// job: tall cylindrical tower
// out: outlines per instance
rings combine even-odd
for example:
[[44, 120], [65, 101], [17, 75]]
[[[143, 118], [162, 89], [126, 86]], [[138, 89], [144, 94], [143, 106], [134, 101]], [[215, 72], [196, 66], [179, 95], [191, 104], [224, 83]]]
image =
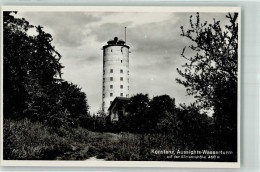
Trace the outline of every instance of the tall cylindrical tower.
[[103, 46], [103, 83], [102, 108], [105, 113], [107, 113], [107, 111], [110, 105], [115, 98], [116, 97], [129, 97], [129, 46], [125, 45], [125, 42], [115, 37], [114, 40], [107, 41], [107, 45]]

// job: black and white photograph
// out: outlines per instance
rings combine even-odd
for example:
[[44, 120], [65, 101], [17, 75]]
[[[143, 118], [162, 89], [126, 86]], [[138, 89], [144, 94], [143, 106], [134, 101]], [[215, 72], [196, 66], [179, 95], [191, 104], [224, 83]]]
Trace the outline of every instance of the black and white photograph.
[[238, 168], [240, 164], [240, 25], [241, 12], [239, 7], [122, 7], [17, 7], [2, 8], [2, 24], [1, 97], [2, 164], [10, 165], [42, 162], [63, 165], [75, 164], [81, 166], [130, 166], [130, 164], [140, 166], [155, 166], [180, 167], [192, 166], [197, 167], [217, 167]]

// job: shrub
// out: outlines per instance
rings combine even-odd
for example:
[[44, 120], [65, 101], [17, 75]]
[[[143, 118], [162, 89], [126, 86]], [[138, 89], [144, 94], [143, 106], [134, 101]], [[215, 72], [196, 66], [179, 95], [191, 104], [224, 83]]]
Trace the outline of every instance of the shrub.
[[[43, 160], [64, 159], [69, 158], [69, 155], [80, 150], [84, 149], [85, 145], [87, 141], [88, 131], [82, 128], [74, 128], [70, 129], [58, 128], [53, 128], [45, 126], [38, 122], [32, 122], [27, 119], [25, 119], [18, 121], [6, 119], [4, 121], [4, 160]], [[81, 153], [83, 158], [88, 156], [83, 153]]]

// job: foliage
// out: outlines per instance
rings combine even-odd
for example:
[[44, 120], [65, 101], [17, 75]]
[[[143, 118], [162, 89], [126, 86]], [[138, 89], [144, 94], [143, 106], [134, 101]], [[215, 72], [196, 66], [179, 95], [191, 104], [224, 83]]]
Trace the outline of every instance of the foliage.
[[217, 103], [221, 103], [226, 98], [232, 97], [234, 91], [236, 91], [237, 77], [238, 66], [237, 63], [238, 58], [237, 54], [238, 42], [238, 25], [236, 21], [238, 15], [236, 12], [233, 17], [231, 14], [227, 15], [230, 20], [230, 25], [226, 25], [226, 29], [221, 28], [220, 21], [216, 21], [212, 24], [207, 25], [207, 21], [201, 25], [199, 15], [197, 12], [197, 19], [195, 23], [193, 23], [191, 15], [190, 22], [191, 30], [190, 28], [185, 32], [181, 26], [182, 32], [181, 36], [185, 37], [191, 40], [193, 43], [189, 48], [197, 54], [193, 57], [185, 57], [185, 47], [181, 56], [189, 61], [184, 66], [185, 71], [177, 69], [179, 74], [187, 80], [183, 81], [177, 78], [177, 82], [185, 86], [187, 90], [188, 95], [194, 95], [198, 102], [200, 102], [203, 107], [213, 107], [217, 108]]
[[184, 149], [191, 149], [189, 150], [196, 149], [202, 150], [206, 148], [211, 149], [212, 149], [213, 138], [212, 137], [212, 125], [213, 121], [212, 118], [205, 114], [199, 112], [199, 108], [197, 107], [193, 104], [189, 105], [191, 106], [181, 105], [181, 109], [178, 109], [177, 115], [179, 119], [180, 123], [180, 129], [181, 133], [177, 137], [182, 141], [182, 145]]
[[[184, 150], [182, 139], [170, 133], [157, 133], [151, 134], [145, 133], [141, 134], [125, 133], [121, 133], [117, 134], [104, 132], [91, 132], [81, 127], [66, 129], [63, 127], [54, 127], [46, 126], [38, 122], [32, 122], [27, 119], [17, 121], [8, 119], [4, 121], [4, 147], [4, 160], [19, 160], [85, 160], [91, 157], [108, 160], [121, 160], [130, 161], [128, 160], [136, 161], [140, 160], [149, 161], [173, 161], [172, 157], [168, 157], [165, 155], [160, 155], [152, 153], [152, 150]], [[191, 123], [192, 128], [195, 134], [197, 130], [196, 127], [198, 120]], [[188, 144], [189, 140], [187, 140], [185, 149], [191, 149]], [[204, 148], [205, 144], [202, 140], [199, 146]], [[189, 114], [185, 119], [190, 119]], [[195, 135], [190, 135], [189, 135], [189, 139]], [[198, 130], [198, 134], [200, 134], [200, 130]]]
[[150, 100], [147, 95], [142, 94], [138, 94], [131, 97], [128, 106], [125, 108], [129, 109], [129, 113], [127, 116], [119, 118], [119, 122], [110, 123], [110, 119], [107, 120], [106, 127], [106, 131], [115, 132], [131, 132], [141, 134], [162, 134], [171, 135], [175, 138], [174, 145], [182, 145], [178, 147], [185, 149], [194, 149], [211, 148], [212, 140], [212, 118], [204, 114], [200, 113], [200, 109], [193, 104], [189, 106], [183, 105], [178, 109], [175, 105], [175, 99], [167, 95], [163, 95], [154, 97]]
[[166, 112], [164, 116], [159, 120], [158, 126], [159, 130], [157, 130], [161, 133], [165, 133], [169, 134], [170, 133], [178, 140], [176, 144], [181, 145], [179, 146], [183, 149], [190, 149], [188, 150], [197, 149], [211, 149], [212, 141], [212, 125], [213, 121], [211, 117], [210, 117], [205, 114], [200, 113], [198, 108], [193, 104], [189, 105], [191, 106], [182, 105], [181, 104], [179, 108], [175, 108], [174, 113], [168, 112]]
[[117, 134], [107, 133], [98, 133], [90, 132], [89, 135], [91, 146], [89, 150], [92, 154], [93, 151], [99, 157], [106, 160], [115, 160], [128, 161], [147, 160], [145, 161], [154, 160], [172, 160], [165, 157], [167, 156], [159, 156], [151, 153], [151, 149], [163, 149], [168, 150], [173, 149], [173, 143], [177, 148], [179, 147], [175, 144], [175, 140], [172, 135], [168, 134], [169, 135], [157, 134], [143, 134], [121, 133]]
[[154, 97], [153, 98], [150, 102], [150, 114], [149, 116], [150, 126], [149, 128], [153, 129], [153, 132], [157, 132], [159, 131], [164, 132], [164, 130], [159, 130], [158, 124], [160, 123], [162, 119], [163, 119], [170, 114], [174, 114], [175, 110], [175, 99], [167, 95], [163, 95]]
[[237, 138], [237, 83], [238, 61], [238, 25], [237, 21], [238, 17], [238, 13], [225, 15], [229, 22], [223, 29], [219, 21], [214, 20], [213, 24], [201, 23], [198, 12], [194, 23], [191, 15], [190, 20], [190, 28], [186, 32], [182, 26], [181, 28], [182, 32], [181, 36], [185, 37], [192, 41], [192, 45], [188, 47], [196, 54], [192, 57], [188, 57], [184, 54], [186, 46], [183, 50], [182, 57], [189, 61], [183, 65], [183, 70], [177, 69], [178, 73], [186, 80], [177, 79], [177, 82], [185, 86], [188, 95], [193, 95], [196, 99], [196, 105], [203, 109], [213, 109], [214, 125], [215, 130], [213, 134], [216, 139], [215, 147], [222, 150], [223, 148], [236, 151]]
[[128, 109], [129, 109], [129, 114], [127, 118], [128, 123], [129, 131], [134, 132], [146, 132], [149, 120], [149, 99], [148, 94], [138, 94], [136, 95], [131, 97]]
[[[61, 56], [51, 43], [53, 39], [51, 35], [44, 32], [42, 27], [30, 25], [29, 22], [24, 19], [15, 18], [12, 14], [14, 12], [3, 12], [4, 22], [4, 58], [3, 56], [4, 68], [4, 118], [17, 119], [15, 120], [26, 118], [46, 124], [54, 126], [62, 126], [66, 127], [71, 126], [76, 127], [86, 125], [89, 118], [88, 111], [88, 106], [86, 96], [77, 85], [65, 81], [61, 79], [61, 70], [63, 67], [60, 62]], [[32, 29], [36, 31], [37, 35], [28, 35], [28, 31]]]
[[30, 103], [28, 99], [32, 99], [34, 102], [34, 98], [30, 97], [31, 95], [35, 95], [35, 99], [46, 89], [47, 84], [55, 82], [55, 77], [61, 74], [60, 72], [62, 67], [60, 63], [59, 64], [60, 55], [51, 44], [52, 36], [44, 32], [41, 27], [36, 27], [37, 36], [29, 36], [26, 31], [35, 28], [24, 19], [14, 18], [11, 14], [11, 12], [4, 12], [4, 82], [4, 88], [5, 114], [12, 116], [19, 117], [23, 114], [23, 110], [30, 108]]
[[[79, 150], [84, 150], [84, 143], [88, 142], [88, 131], [80, 127], [67, 130], [63, 128], [53, 127], [46, 126], [39, 122], [32, 122], [26, 118], [18, 121], [6, 119], [4, 121], [4, 160], [47, 160], [62, 159], [66, 158], [71, 159], [77, 159], [88, 158], [88, 155]], [[69, 156], [72, 154], [73, 152], [73, 156]]]

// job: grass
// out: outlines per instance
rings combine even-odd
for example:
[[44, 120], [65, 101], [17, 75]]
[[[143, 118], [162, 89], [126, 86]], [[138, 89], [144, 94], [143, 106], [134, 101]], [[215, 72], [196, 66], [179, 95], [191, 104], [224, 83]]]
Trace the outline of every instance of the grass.
[[126, 133], [122, 133], [118, 135], [117, 134], [117, 139], [108, 138], [104, 137], [99, 140], [98, 142], [94, 140], [92, 144], [94, 146], [99, 150], [100, 154], [98, 154], [98, 157], [107, 159], [108, 160], [134, 161], [139, 160], [147, 161], [160, 160], [167, 160], [166, 156], [156, 155], [151, 153], [152, 148], [153, 149], [160, 150], [166, 149], [164, 150], [171, 150], [173, 149], [172, 145], [173, 145], [172, 139], [171, 141], [172, 136], [160, 134], [138, 134]]
[[80, 127], [76, 128], [56, 128], [45, 126], [38, 122], [31, 122], [30, 120], [26, 119], [20, 121], [8, 120], [4, 119], [4, 159], [9, 160], [85, 160], [91, 157], [95, 156], [100, 159], [111, 160], [133, 160], [131, 161], [140, 160], [167, 160], [165, 156], [160, 156], [152, 154], [150, 150], [155, 149], [162, 150], [164, 149], [169, 150], [173, 149], [172, 145], [176, 145], [173, 137], [169, 135], [157, 134], [143, 134], [121, 133], [120, 134], [108, 133], [92, 132]]
[[89, 158], [86, 152], [84, 152], [86, 145], [88, 141], [87, 139], [88, 131], [82, 128], [78, 128], [67, 130], [63, 128], [54, 128], [45, 126], [38, 122], [31, 122], [30, 120], [26, 119], [19, 121], [8, 120], [4, 119], [4, 159], [9, 160], [42, 160], [65, 159], [70, 159], [72, 160]]

